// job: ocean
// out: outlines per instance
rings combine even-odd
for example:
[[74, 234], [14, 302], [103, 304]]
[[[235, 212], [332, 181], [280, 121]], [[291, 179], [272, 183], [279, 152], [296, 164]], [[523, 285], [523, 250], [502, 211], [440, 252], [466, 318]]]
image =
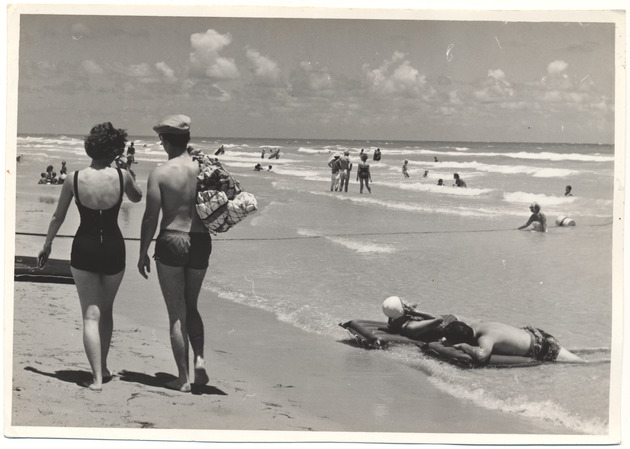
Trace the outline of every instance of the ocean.
[[[212, 295], [274, 313], [280, 319], [308, 332], [328, 336], [332, 345], [346, 343], [349, 335], [337, 324], [353, 319], [385, 320], [380, 304], [387, 296], [396, 295], [432, 314], [453, 313], [462, 318], [500, 321], [518, 326], [533, 325], [553, 334], [565, 346], [595, 363], [580, 365], [549, 364], [529, 368], [463, 370], [425, 357], [414, 347], [399, 347], [385, 351], [371, 351], [370, 357], [385, 357], [418, 370], [418, 383], [429, 382], [442, 391], [485, 408], [551, 422], [566, 428], [567, 433], [603, 434], [608, 432], [612, 306], [612, 238], [614, 175], [614, 148], [610, 145], [564, 144], [371, 141], [217, 138], [193, 138], [191, 145], [211, 154], [222, 144], [227, 149], [220, 162], [257, 198], [260, 210], [230, 231], [214, 238], [211, 266], [204, 288]], [[19, 135], [15, 152], [24, 156], [17, 168], [16, 255], [37, 255], [44, 235], [61, 187], [37, 184], [40, 174], [51, 163], [57, 171], [64, 159], [70, 171], [89, 165], [80, 136]], [[149, 170], [167, 159], [155, 136], [135, 138], [138, 181], [145, 192]], [[333, 153], [348, 150], [354, 164], [348, 192], [331, 192], [328, 162]], [[144, 201], [135, 204], [125, 201], [120, 214], [121, 232], [132, 241], [139, 237]], [[548, 220], [548, 233], [515, 230], [529, 218], [529, 203], [538, 201]], [[372, 193], [360, 193], [355, 171], [362, 150], [368, 154], [372, 175]], [[71, 238], [56, 238], [52, 258], [69, 259]], [[72, 236], [78, 224], [78, 214], [72, 206], [59, 235]], [[142, 322], [142, 308], [153, 305], [156, 298], [137, 298], [138, 322]], [[222, 253], [241, 254], [239, 266], [222, 264]], [[135, 276], [136, 252], [128, 250], [127, 276]], [[572, 217], [576, 227], [556, 227], [556, 217]], [[453, 173], [459, 173], [468, 188], [454, 187]], [[280, 148], [279, 160], [266, 157], [273, 148]], [[407, 159], [410, 177], [405, 179], [400, 168]], [[383, 152], [381, 161], [371, 160], [377, 147]], [[566, 184], [573, 187], [573, 196], [564, 196]], [[262, 163], [264, 171], [252, 170], [257, 163]], [[247, 185], [267, 186], [251, 191]]]

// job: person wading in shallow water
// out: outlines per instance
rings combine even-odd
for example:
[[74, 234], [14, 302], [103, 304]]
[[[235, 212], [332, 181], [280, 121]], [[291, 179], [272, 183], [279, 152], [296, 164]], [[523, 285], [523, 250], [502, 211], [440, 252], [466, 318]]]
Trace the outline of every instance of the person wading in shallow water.
[[198, 163], [188, 155], [187, 146], [190, 139], [190, 118], [183, 115], [168, 116], [152, 128], [159, 134], [163, 148], [169, 157], [167, 162], [153, 169], [148, 178], [146, 207], [142, 223], [138, 271], [146, 279], [150, 270], [149, 247], [158, 225], [158, 216], [162, 213], [160, 231], [155, 244], [155, 258], [159, 282], [166, 305], [169, 319], [171, 346], [178, 370], [178, 378], [167, 383], [165, 387], [185, 392], [191, 391], [191, 380], [189, 374], [189, 343], [192, 348], [194, 359], [194, 385], [205, 385], [210, 381], [205, 369], [204, 350], [204, 325], [197, 307], [198, 297], [207, 269], [212, 247], [210, 235], [195, 210], [198, 168]]

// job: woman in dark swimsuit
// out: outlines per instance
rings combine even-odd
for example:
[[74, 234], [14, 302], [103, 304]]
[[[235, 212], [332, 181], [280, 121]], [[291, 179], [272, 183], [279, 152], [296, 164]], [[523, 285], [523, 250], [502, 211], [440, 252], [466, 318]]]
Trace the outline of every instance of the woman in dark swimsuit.
[[363, 193], [364, 182], [367, 189], [371, 194], [371, 189], [368, 182], [372, 181], [370, 169], [369, 163], [368, 165], [367, 160], [367, 154], [363, 153], [361, 156], [361, 161], [358, 166], [357, 175], [357, 181], [360, 181], [360, 193]]
[[93, 375], [93, 381], [88, 387], [93, 390], [100, 390], [104, 381], [112, 377], [107, 367], [107, 358], [113, 330], [112, 310], [114, 299], [123, 277], [125, 265], [125, 245], [117, 221], [124, 192], [132, 202], [139, 202], [143, 195], [135, 180], [135, 174], [130, 169], [110, 168], [111, 163], [124, 152], [127, 133], [121, 129], [115, 129], [109, 122], [94, 126], [84, 142], [86, 152], [92, 161], [89, 167], [71, 174], [63, 185], [58, 204], [50, 223], [44, 247], [39, 254], [39, 267], [44, 266], [51, 252], [52, 242], [65, 219], [71, 201], [74, 196], [79, 211], [81, 222], [73, 240], [71, 258], [71, 270], [77, 289], [83, 315], [83, 342]]

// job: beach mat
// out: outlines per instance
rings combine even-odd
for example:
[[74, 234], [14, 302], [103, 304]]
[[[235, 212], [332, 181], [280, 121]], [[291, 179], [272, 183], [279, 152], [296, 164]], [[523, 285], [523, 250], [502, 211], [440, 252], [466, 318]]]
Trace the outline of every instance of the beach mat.
[[[357, 319], [338, 324], [348, 331], [350, 335], [357, 343], [360, 346], [367, 349], [383, 349], [391, 345], [414, 345], [419, 343], [419, 340], [415, 340], [391, 331], [388, 327], [388, 323], [383, 321], [365, 320]], [[444, 318], [444, 322], [437, 330], [426, 332], [423, 336], [423, 342], [434, 341], [440, 339], [442, 335], [441, 331], [442, 327], [457, 319], [454, 315], [447, 314], [440, 316]]]
[[481, 365], [473, 361], [472, 357], [462, 351], [451, 346], [445, 345], [441, 342], [418, 343], [417, 345], [424, 354], [437, 359], [462, 368], [510, 368], [540, 366], [542, 362], [529, 357], [505, 355], [493, 354], [487, 363]]
[[69, 260], [51, 259], [48, 260], [46, 266], [42, 269], [37, 268], [37, 257], [25, 256], [15, 256], [14, 273], [14, 281], [19, 282], [59, 283], [62, 284], [75, 284], [70, 269], [70, 264]]

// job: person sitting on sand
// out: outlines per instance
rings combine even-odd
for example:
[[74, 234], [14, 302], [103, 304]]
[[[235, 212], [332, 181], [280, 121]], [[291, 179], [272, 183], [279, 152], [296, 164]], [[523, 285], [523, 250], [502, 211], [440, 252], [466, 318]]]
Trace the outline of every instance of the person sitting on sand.
[[83, 321], [83, 345], [92, 370], [93, 381], [87, 386], [92, 390], [102, 390], [102, 384], [113, 377], [106, 364], [113, 331], [113, 304], [125, 271], [125, 243], [118, 224], [118, 216], [124, 194], [133, 202], [140, 202], [142, 193], [133, 176], [127, 171], [109, 167], [115, 158], [124, 152], [127, 133], [122, 129], [115, 129], [110, 122], [106, 122], [93, 127], [84, 141], [85, 150], [91, 161], [90, 166], [76, 172], [63, 183], [57, 207], [50, 222], [44, 245], [38, 256], [38, 266], [43, 269], [52, 251], [52, 243], [64, 221], [73, 198], [79, 211], [80, 225], [73, 239], [70, 260], [70, 267], [79, 298]]
[[532, 230], [542, 232], [547, 232], [547, 223], [545, 214], [541, 212], [541, 206], [535, 202], [530, 205], [530, 210], [532, 214], [526, 223], [518, 228], [518, 230], [522, 230], [532, 225]]
[[47, 177], [46, 173], [42, 172], [40, 176], [41, 176], [39, 182], [38, 180], [38, 184], [46, 184], [47, 182]]
[[563, 348], [553, 336], [539, 329], [528, 326], [520, 328], [497, 322], [475, 323], [467, 323], [460, 321], [456, 321], [445, 326], [443, 333], [447, 344], [461, 350], [472, 357], [474, 361], [481, 365], [488, 363], [492, 354], [508, 355], [528, 357], [541, 361], [576, 362], [586, 362], [582, 358]]
[[56, 172], [53, 172], [51, 175], [50, 182], [52, 185], [56, 185], [58, 184], [58, 180]]
[[405, 178], [409, 178], [408, 169], [408, 160], [404, 160], [404, 162], [402, 168], [402, 172]]
[[454, 173], [453, 178], [455, 179], [455, 183], [454, 186], [467, 188], [467, 186], [464, 180], [460, 178], [459, 174], [458, 173]]
[[59, 176], [58, 184], [63, 184], [65, 181], [67, 177], [67, 175], [68, 174], [64, 173]]
[[[436, 333], [439, 327], [444, 323], [445, 317], [439, 317], [428, 313], [422, 312], [416, 309], [417, 305], [409, 305], [400, 298], [396, 296], [386, 298], [382, 305], [382, 311], [388, 318], [388, 331], [396, 333], [415, 340], [421, 340], [427, 337], [431, 332], [431, 340], [439, 339], [441, 336]], [[452, 315], [447, 318], [449, 322], [456, 318]]]
[[368, 182], [372, 181], [370, 169], [370, 165], [367, 162], [367, 154], [363, 153], [361, 156], [361, 161], [358, 166], [357, 175], [357, 181], [360, 181], [360, 193], [363, 194], [363, 189], [364, 183], [369, 193], [371, 193], [371, 189]]
[[161, 214], [160, 231], [156, 239], [154, 256], [159, 283], [165, 302], [169, 320], [171, 346], [178, 371], [178, 378], [167, 383], [165, 387], [183, 392], [190, 392], [192, 388], [189, 372], [189, 346], [192, 347], [194, 366], [194, 385], [205, 385], [210, 381], [205, 369], [204, 350], [204, 324], [197, 306], [199, 294], [208, 268], [212, 245], [211, 237], [195, 209], [199, 164], [185, 153], [190, 139], [190, 118], [184, 115], [173, 115], [165, 118], [153, 127], [159, 138], [169, 160], [153, 169], [148, 177], [146, 206], [142, 221], [138, 270], [146, 280], [150, 271], [150, 259], [148, 253]]
[[567, 185], [565, 189], [565, 192], [564, 196], [572, 196], [572, 187], [571, 185]]

